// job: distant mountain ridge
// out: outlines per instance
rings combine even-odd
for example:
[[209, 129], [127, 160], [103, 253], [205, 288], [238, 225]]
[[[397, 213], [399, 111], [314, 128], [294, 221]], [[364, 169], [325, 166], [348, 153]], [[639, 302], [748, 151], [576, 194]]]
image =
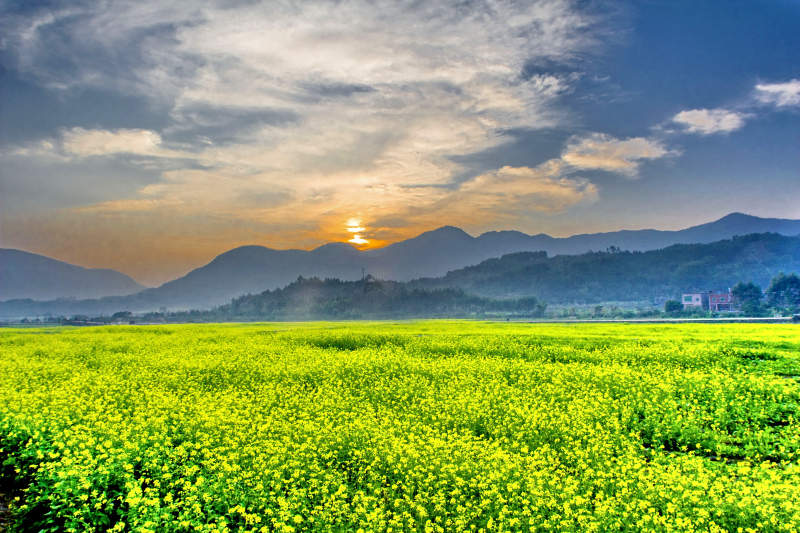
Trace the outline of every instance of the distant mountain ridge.
[[443, 277], [414, 280], [409, 287], [427, 290], [456, 288], [475, 295], [488, 298], [537, 298], [549, 303], [596, 303], [614, 301], [647, 301], [658, 304], [669, 298], [677, 298], [684, 292], [707, 290], [726, 290], [740, 281], [751, 281], [766, 289], [772, 278], [780, 272], [800, 272], [800, 236], [789, 237], [775, 233], [745, 235], [705, 244], [678, 244], [660, 249], [643, 252], [611, 251], [549, 257], [544, 252], [518, 252], [487, 260], [479, 264], [450, 272]]
[[[635, 302], [661, 306], [666, 299], [679, 297], [682, 292], [712, 289], [724, 290], [740, 281], [753, 281], [765, 288], [778, 272], [800, 272], [800, 236], [785, 236], [773, 233], [747, 235], [705, 244], [681, 244], [644, 252], [608, 251], [548, 257], [545, 252], [516, 252], [453, 271], [442, 277], [417, 279], [407, 282], [362, 283], [333, 280], [298, 280], [282, 289], [237, 298], [211, 312], [186, 312], [186, 320], [223, 319], [300, 319], [304, 317], [328, 318], [410, 316], [446, 316], [447, 311], [459, 316], [469, 312], [494, 309], [504, 301], [522, 303], [531, 297], [546, 304], [583, 304], [611, 302]], [[132, 295], [89, 300], [58, 300], [47, 302], [20, 300], [0, 302], [0, 318], [51, 315], [108, 315], [121, 310], [144, 311], [153, 310], [152, 289]], [[369, 297], [353, 292], [366, 288], [380, 290]]]
[[219, 255], [209, 263], [165, 284], [114, 301], [118, 308], [141, 311], [166, 307], [170, 309], [206, 309], [229, 302], [234, 297], [287, 286], [299, 276], [358, 280], [364, 271], [382, 280], [408, 281], [413, 279], [440, 277], [452, 271], [511, 253], [541, 251], [551, 255], [580, 254], [592, 250], [605, 250], [612, 246], [625, 250], [647, 251], [681, 243], [707, 243], [746, 234], [771, 232], [786, 235], [800, 235], [800, 220], [761, 218], [740, 213], [733, 213], [716, 221], [675, 231], [649, 230], [628, 230], [557, 238], [545, 234], [529, 235], [516, 231], [491, 231], [474, 238], [457, 227], [445, 226], [379, 249], [360, 251], [345, 243], [330, 243], [311, 250], [278, 250], [256, 245], [238, 247]]
[[300, 276], [354, 280], [359, 278], [363, 270], [379, 279], [401, 281], [407, 281], [418, 278], [443, 276], [448, 272], [510, 253], [526, 251], [545, 251], [549, 255], [578, 254], [593, 250], [604, 250], [612, 246], [624, 249], [646, 251], [680, 243], [707, 243], [747, 233], [771, 232], [792, 235], [800, 234], [800, 220], [764, 219], [739, 213], [734, 213], [713, 222], [676, 231], [631, 230], [557, 238], [545, 234], [529, 235], [514, 231], [487, 232], [475, 238], [455, 226], [445, 226], [379, 249], [360, 251], [344, 243], [332, 243], [310, 251], [294, 250], [278, 250], [257, 246], [240, 247], [222, 254], [208, 264], [146, 293], [166, 307], [200, 308], [223, 304], [235, 296], [283, 287]]
[[86, 268], [60, 261], [41, 255], [14, 249], [0, 249], [0, 300], [23, 298], [47, 300], [61, 298], [81, 298], [81, 299], [133, 294], [146, 288], [128, 276], [114, 270]]

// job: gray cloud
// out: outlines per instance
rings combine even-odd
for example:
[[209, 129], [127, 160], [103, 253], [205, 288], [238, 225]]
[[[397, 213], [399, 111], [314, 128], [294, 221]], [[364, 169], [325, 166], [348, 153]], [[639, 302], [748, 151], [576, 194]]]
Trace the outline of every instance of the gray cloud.
[[50, 89], [37, 85], [30, 80], [20, 79], [18, 72], [0, 69], [0, 111], [2, 115], [0, 122], [0, 146], [23, 143], [54, 135], [59, 129], [76, 127], [114, 129], [119, 128], [137, 128], [160, 130], [171, 122], [169, 115], [170, 108], [160, 108], [142, 95], [127, 95], [109, 90], [89, 87], [68, 90]]
[[359, 84], [312, 82], [306, 82], [301, 84], [302, 89], [314, 97], [321, 99], [328, 98], [347, 98], [359, 93], [367, 93], [377, 90], [369, 85]]
[[[52, 94], [74, 95], [82, 91], [120, 95], [120, 102], [138, 102], [131, 115], [143, 109], [163, 110], [164, 123], [120, 119], [106, 122], [62, 124], [44, 136], [0, 153], [0, 158], [51, 158], [53, 166], [108, 165], [110, 182], [133, 171], [146, 177], [119, 188], [93, 182], [102, 192], [86, 193], [78, 215], [128, 218], [213, 216], [276, 228], [296, 228], [281, 234], [274, 244], [334, 240], [345, 219], [358, 216], [365, 220], [407, 218], [409, 205], [425, 216], [406, 225], [406, 234], [434, 221], [435, 206], [450, 200], [465, 221], [479, 208], [483, 212], [502, 208], [502, 187], [509, 186], [538, 212], [559, 211], [596, 197], [596, 188], [581, 178], [541, 174], [539, 170], [512, 171], [503, 160], [490, 169], [476, 164], [472, 155], [499, 150], [517, 138], [508, 132], [550, 130], [566, 124], [561, 98], [576, 84], [576, 59], [596, 46], [597, 19], [573, 0], [439, 2], [346, 0], [341, 2], [232, 2], [200, 4], [189, 0], [171, 2], [112, 0], [102, 2], [60, 4], [45, 10], [22, 11], [0, 21], [0, 49], [19, 78], [43, 86]], [[475, 176], [481, 176], [482, 189], [468, 189]], [[23, 181], [21, 173], [7, 179]]]
[[131, 161], [125, 155], [105, 158], [91, 158], [78, 161], [71, 161], [41, 153], [34, 157], [4, 154], [0, 160], [0, 210], [7, 214], [82, 206], [88, 203], [103, 202], [117, 198], [135, 195], [141, 188], [160, 181], [160, 171], [153, 171]]
[[[65, 89], [77, 87], [109, 88], [124, 94], [135, 94], [172, 105], [183, 142], [192, 138], [190, 109], [244, 107], [254, 116], [259, 108], [306, 117], [324, 113], [331, 100], [353, 99], [349, 105], [333, 105], [330, 124], [353, 120], [340, 114], [351, 107], [360, 109], [363, 117], [391, 121], [393, 111], [413, 107], [441, 113], [429, 106], [437, 94], [428, 94], [426, 86], [437, 85], [437, 92], [450, 95], [445, 104], [457, 104], [456, 115], [490, 130], [503, 121], [505, 127], [554, 120], [545, 116], [545, 106], [564, 86], [559, 65], [591, 42], [591, 19], [573, 8], [569, 1], [550, 1], [531, 4], [472, 2], [457, 6], [395, 2], [368, 3], [355, 1], [332, 4], [310, 2], [296, 5], [238, 3], [198, 8], [195, 2], [154, 3], [115, 1], [102, 4], [76, 3], [40, 11], [17, 13], [2, 26], [7, 36], [2, 47], [16, 59], [17, 70], [49, 87]], [[197, 142], [208, 137], [227, 142], [237, 138], [236, 128], [249, 132], [258, 120], [229, 114], [226, 120], [197, 124]], [[534, 63], [551, 69], [519, 78], [515, 75]], [[484, 147], [474, 141], [452, 153], [466, 153]], [[274, 117], [264, 117], [264, 122], [274, 125]]]
[[223, 145], [246, 141], [264, 127], [283, 127], [299, 121], [299, 115], [294, 111], [287, 109], [246, 108], [226, 106], [213, 106], [198, 104], [175, 109], [172, 114], [174, 121], [162, 134], [166, 143], [189, 144], [188, 148], [203, 149], [207, 144]]

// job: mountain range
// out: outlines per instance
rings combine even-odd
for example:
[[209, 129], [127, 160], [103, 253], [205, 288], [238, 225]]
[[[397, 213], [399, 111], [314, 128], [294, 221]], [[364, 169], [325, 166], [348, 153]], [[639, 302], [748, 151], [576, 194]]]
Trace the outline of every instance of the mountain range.
[[[442, 277], [420, 279], [404, 282], [378, 280], [370, 276], [358, 281], [342, 281], [335, 279], [299, 278], [284, 288], [241, 296], [211, 310], [178, 312], [171, 315], [178, 321], [292, 320], [343, 318], [390, 318], [436, 316], [466, 316], [502, 310], [532, 316], [541, 304], [589, 304], [625, 302], [645, 307], [661, 307], [666, 300], [680, 298], [681, 293], [705, 290], [725, 290], [740, 281], [753, 281], [764, 289], [779, 272], [800, 272], [800, 236], [786, 236], [775, 233], [745, 235], [705, 244], [681, 244], [650, 251], [623, 251], [615, 247], [606, 251], [548, 257], [546, 252], [516, 252], [453, 271]], [[6, 318], [43, 315], [66, 316], [76, 315], [105, 316], [124, 310], [145, 310], [147, 291], [132, 295], [83, 300], [56, 300], [45, 302], [18, 300], [0, 302], [0, 317]]]
[[[636, 251], [653, 250], [680, 243], [708, 243], [746, 234], [767, 232], [788, 235], [800, 235], [800, 220], [761, 218], [740, 213], [732, 213], [716, 221], [675, 231], [647, 230], [626, 230], [558, 238], [543, 234], [529, 235], [516, 231], [492, 231], [474, 238], [457, 227], [446, 226], [382, 248], [362, 251], [344, 243], [331, 243], [312, 250], [277, 250], [261, 246], [246, 246], [235, 248], [216, 257], [211, 262], [161, 286], [144, 290], [128, 277], [114, 271], [86, 269], [17, 250], [4, 250], [0, 258], [0, 300], [23, 299], [45, 300], [65, 297], [92, 298], [107, 296], [100, 307], [141, 311], [166, 307], [170, 309], [207, 308], [226, 303], [236, 296], [282, 287], [301, 276], [350, 280], [359, 279], [364, 271], [379, 279], [401, 281], [445, 276], [448, 272], [511, 253], [541, 251], [549, 255], [571, 255], [614, 248]], [[96, 275], [95, 284], [72, 282], [64, 273], [67, 266]], [[51, 269], [29, 266], [45, 259]], [[116, 274], [113, 286], [107, 284], [110, 273]]]
[[618, 250], [549, 257], [544, 252], [519, 252], [487, 260], [479, 264], [452, 271], [442, 277], [415, 280], [409, 284], [412, 289], [431, 290], [457, 288], [473, 295], [488, 298], [537, 298], [549, 303], [595, 303], [619, 301], [644, 302], [660, 305], [667, 299], [680, 297], [681, 293], [709, 290], [725, 291], [740, 281], [753, 282], [765, 289], [779, 272], [800, 272], [800, 236], [791, 237], [773, 233], [744, 235], [704, 244], [678, 244], [655, 250], [636, 252]]
[[40, 255], [13, 249], [0, 249], [0, 300], [27, 298], [41, 300], [60, 298], [97, 298], [101, 297], [133, 294], [146, 288], [128, 276], [117, 271], [108, 269], [85, 268]]

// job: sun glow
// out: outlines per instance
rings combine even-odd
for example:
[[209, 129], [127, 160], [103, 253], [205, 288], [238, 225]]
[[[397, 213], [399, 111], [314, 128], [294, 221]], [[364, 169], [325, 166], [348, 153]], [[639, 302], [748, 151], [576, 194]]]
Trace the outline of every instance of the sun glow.
[[369, 244], [369, 240], [362, 238], [359, 234], [355, 234], [352, 238], [347, 241], [347, 242], [359, 245], [365, 244]]
[[348, 242], [357, 245], [361, 245], [368, 244], [369, 240], [362, 237], [360, 233], [366, 231], [366, 228], [361, 225], [361, 220], [354, 218], [352, 218], [347, 221], [346, 225], [346, 229], [348, 232], [353, 234], [352, 238], [347, 241]]

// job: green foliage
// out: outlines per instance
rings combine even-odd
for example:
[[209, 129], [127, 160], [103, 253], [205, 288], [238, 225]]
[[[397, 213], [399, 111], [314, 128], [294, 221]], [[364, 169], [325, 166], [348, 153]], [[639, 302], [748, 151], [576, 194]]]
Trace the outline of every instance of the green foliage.
[[761, 302], [763, 297], [761, 287], [751, 282], [746, 283], [739, 281], [731, 290], [734, 301], [744, 315], [749, 316], [760, 316], [766, 313], [766, 309], [762, 306]]
[[742, 305], [746, 304], [759, 305], [763, 296], [761, 288], [757, 285], [751, 282], [744, 283], [740, 281], [732, 288], [731, 292], [734, 299]]
[[456, 288], [448, 288], [428, 290], [410, 287], [403, 283], [379, 280], [369, 277], [363, 280], [352, 282], [331, 279], [301, 278], [286, 287], [234, 299], [231, 303], [202, 314], [208, 319], [225, 320], [289, 320], [330, 319], [449, 317], [464, 317], [494, 315], [529, 317], [539, 317], [543, 315], [546, 306], [534, 297], [498, 300], [474, 296]]
[[680, 301], [676, 300], [668, 300], [665, 302], [664, 309], [665, 313], [673, 315], [683, 312], [683, 305]]
[[781, 272], [772, 280], [769, 287], [766, 292], [769, 303], [774, 306], [794, 310], [800, 309], [800, 276], [794, 273], [787, 275]]
[[402, 323], [328, 323], [79, 328], [0, 330], [0, 451], [4, 486], [15, 486], [12, 519], [17, 530], [32, 531], [543, 531], [794, 531], [800, 528], [800, 385], [800, 325], [557, 325], [430, 321]]

